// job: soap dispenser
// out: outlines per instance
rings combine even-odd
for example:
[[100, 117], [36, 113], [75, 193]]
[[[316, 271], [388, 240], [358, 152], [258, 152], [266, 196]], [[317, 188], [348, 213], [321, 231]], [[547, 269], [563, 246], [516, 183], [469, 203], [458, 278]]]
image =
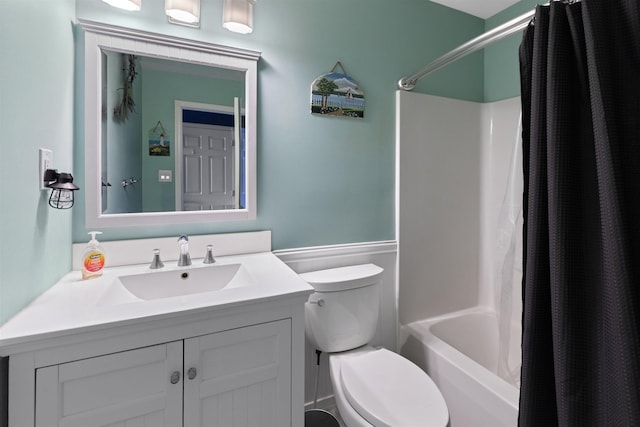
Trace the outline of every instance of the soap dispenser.
[[103, 248], [96, 239], [96, 234], [103, 234], [98, 231], [92, 231], [87, 234], [91, 235], [91, 239], [88, 244], [86, 249], [83, 253], [82, 258], [82, 276], [83, 280], [94, 278], [101, 276], [105, 263], [105, 256]]

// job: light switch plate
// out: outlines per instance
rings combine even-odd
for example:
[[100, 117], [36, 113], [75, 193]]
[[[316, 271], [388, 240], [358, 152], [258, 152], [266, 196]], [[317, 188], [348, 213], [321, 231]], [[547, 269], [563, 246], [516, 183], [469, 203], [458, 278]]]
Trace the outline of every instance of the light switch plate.
[[53, 169], [53, 155], [51, 150], [47, 149], [39, 148], [39, 176], [40, 190], [49, 190], [45, 185], [44, 180], [44, 174], [47, 169]]
[[158, 182], [172, 182], [172, 170], [159, 170], [158, 173]]

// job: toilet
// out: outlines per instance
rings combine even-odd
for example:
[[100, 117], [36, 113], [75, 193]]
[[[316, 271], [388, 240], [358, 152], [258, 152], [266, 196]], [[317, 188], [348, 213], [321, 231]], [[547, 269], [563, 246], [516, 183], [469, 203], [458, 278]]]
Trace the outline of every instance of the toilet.
[[444, 398], [431, 378], [417, 366], [398, 354], [383, 348], [374, 348], [369, 344], [376, 332], [380, 300], [380, 286], [383, 269], [373, 264], [363, 264], [304, 273], [299, 275], [315, 289], [305, 306], [305, 323], [306, 335], [315, 348], [329, 354], [330, 375], [337, 407], [346, 427], [446, 427], [449, 422], [449, 414]]

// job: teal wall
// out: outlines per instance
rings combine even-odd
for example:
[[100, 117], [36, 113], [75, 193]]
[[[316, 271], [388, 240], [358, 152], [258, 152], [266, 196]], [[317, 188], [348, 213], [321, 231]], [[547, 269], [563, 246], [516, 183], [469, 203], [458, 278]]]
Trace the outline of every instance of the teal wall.
[[[520, 94], [518, 50], [522, 37], [521, 31], [484, 49], [484, 102], [491, 102], [521, 95]], [[485, 21], [485, 32], [534, 9], [539, 2], [532, 0], [522, 0]]]
[[[81, 18], [260, 51], [258, 91], [258, 213], [256, 221], [104, 229], [103, 240], [157, 236], [173, 236], [182, 233], [195, 234], [272, 229], [274, 249], [394, 239], [395, 133], [395, 93], [397, 79], [411, 73], [430, 60], [484, 31], [484, 20], [423, 0], [271, 0], [257, 3], [254, 9], [255, 31], [249, 35], [234, 34], [221, 28], [222, 0], [202, 1], [202, 28], [196, 29], [168, 24], [163, 12], [164, 0], [144, 0], [142, 11], [133, 13], [117, 10], [97, 0], [77, 0], [76, 15]], [[365, 119], [361, 120], [312, 116], [309, 112], [311, 82], [319, 75], [328, 72], [338, 59], [362, 87], [366, 97]], [[483, 99], [482, 55], [475, 55], [449, 67], [446, 72], [420, 83], [418, 90], [439, 95], [478, 101]], [[80, 205], [74, 217], [73, 241], [85, 241], [84, 211]], [[75, 171], [82, 171], [83, 153], [75, 157]]]
[[0, 16], [0, 126], [3, 136], [0, 158], [0, 271], [0, 325], [16, 312], [52, 285], [71, 268], [72, 210], [56, 210], [48, 207], [48, 192], [39, 190], [38, 167], [38, 147], [53, 149], [54, 167], [61, 171], [72, 171], [74, 87], [74, 39], [72, 22], [75, 15], [73, 0], [22, 0], [18, 1], [0, 0], [2, 12]]
[[[63, 171], [72, 170], [77, 183], [84, 189], [84, 156], [82, 35], [71, 25], [75, 17], [261, 51], [259, 66], [258, 144], [258, 218], [254, 221], [219, 224], [189, 224], [168, 226], [111, 228], [102, 230], [104, 240], [269, 229], [273, 230], [274, 249], [389, 239], [394, 239], [395, 95], [397, 80], [498, 23], [531, 9], [534, 3], [527, 0], [486, 21], [453, 10], [425, 0], [272, 0], [256, 3], [254, 34], [236, 35], [221, 28], [222, 0], [202, 1], [202, 28], [194, 29], [168, 24], [163, 13], [164, 0], [144, 0], [143, 11], [131, 13], [115, 9], [98, 0], [0, 0], [5, 12], [0, 17], [2, 66], [0, 70], [0, 126], [5, 137], [0, 162], [0, 236], [0, 325], [54, 283], [71, 268], [70, 243], [87, 241], [83, 189], [72, 212], [49, 209], [45, 194], [37, 189], [37, 148], [54, 149], [54, 166]], [[517, 58], [517, 35], [507, 41], [463, 59], [421, 81], [415, 91], [474, 101], [506, 98], [518, 95]], [[366, 95], [365, 119], [359, 120], [320, 117], [309, 114], [310, 85], [314, 78], [328, 71], [340, 59], [349, 74], [359, 82]]]

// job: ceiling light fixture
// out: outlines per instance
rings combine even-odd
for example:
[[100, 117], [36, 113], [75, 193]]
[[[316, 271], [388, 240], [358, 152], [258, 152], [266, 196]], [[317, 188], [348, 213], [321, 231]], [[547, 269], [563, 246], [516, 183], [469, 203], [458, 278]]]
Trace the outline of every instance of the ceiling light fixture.
[[104, 2], [114, 7], [130, 11], [139, 11], [141, 8], [141, 4], [142, 0], [101, 0]]
[[223, 7], [223, 27], [230, 31], [242, 34], [247, 34], [253, 32], [253, 6], [256, 0], [224, 0]]
[[200, 23], [200, 0], [165, 0], [165, 14], [168, 16], [169, 22], [174, 23], [198, 27]]

